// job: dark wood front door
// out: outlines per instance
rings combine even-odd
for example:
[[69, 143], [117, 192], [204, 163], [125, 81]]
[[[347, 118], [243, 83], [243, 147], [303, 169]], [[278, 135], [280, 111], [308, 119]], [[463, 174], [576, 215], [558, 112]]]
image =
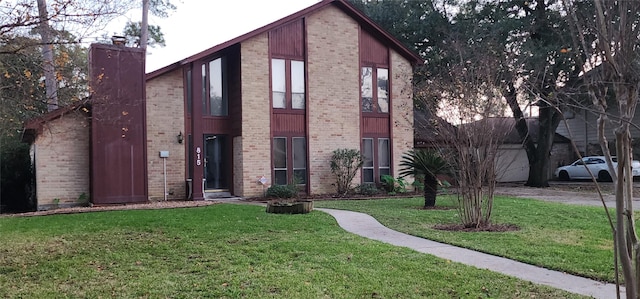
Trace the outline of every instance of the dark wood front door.
[[205, 189], [210, 190], [222, 190], [227, 191], [229, 188], [229, 175], [230, 177], [228, 158], [228, 143], [226, 135], [205, 135], [204, 145], [205, 147]]

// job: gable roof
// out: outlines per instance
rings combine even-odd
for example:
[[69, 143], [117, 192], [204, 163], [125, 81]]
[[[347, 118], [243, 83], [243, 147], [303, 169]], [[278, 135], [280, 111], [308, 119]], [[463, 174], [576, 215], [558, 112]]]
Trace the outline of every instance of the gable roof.
[[84, 101], [58, 108], [58, 109], [43, 114], [38, 117], [31, 119], [27, 121], [23, 124], [24, 129], [22, 137], [22, 142], [29, 143], [33, 142], [38, 134], [46, 123], [59, 118], [65, 115], [79, 111], [83, 111], [83, 115], [88, 115], [90, 112], [90, 108], [89, 104]]
[[371, 33], [405, 58], [415, 65], [423, 62], [420, 56], [405, 46], [396, 38], [377, 24], [362, 12], [349, 3], [345, 0], [323, 0], [298, 12], [247, 33], [181, 60], [147, 74], [145, 79], [149, 80], [161, 75], [172, 71], [182, 66], [216, 53], [233, 45], [241, 43], [251, 38], [272, 30], [289, 22], [309, 15], [329, 5], [334, 5], [358, 22], [363, 28]]

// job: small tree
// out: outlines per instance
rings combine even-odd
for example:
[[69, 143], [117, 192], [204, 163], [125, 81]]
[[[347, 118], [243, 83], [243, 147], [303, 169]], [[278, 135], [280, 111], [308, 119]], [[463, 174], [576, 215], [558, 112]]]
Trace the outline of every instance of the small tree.
[[[616, 278], [618, 288], [617, 297], [620, 298], [621, 290], [620, 285], [624, 285], [626, 298], [640, 298], [640, 244], [636, 228], [636, 222], [633, 204], [633, 175], [630, 167], [633, 157], [632, 149], [631, 128], [638, 126], [633, 121], [640, 98], [640, 1], [611, 1], [597, 0], [590, 2], [571, 0], [564, 0], [562, 3], [570, 21], [571, 29], [574, 34], [572, 50], [581, 54], [579, 62], [588, 94], [592, 100], [593, 108], [598, 114], [598, 140], [607, 159], [615, 188], [615, 221], [606, 209], [614, 239], [614, 247]], [[617, 158], [617, 169], [613, 169], [605, 127], [609, 113], [614, 116], [615, 150]], [[623, 280], [618, 278], [621, 269]]]
[[331, 172], [336, 176], [336, 186], [338, 194], [345, 195], [351, 188], [352, 181], [358, 170], [363, 164], [363, 158], [360, 152], [354, 149], [337, 149], [333, 151], [331, 159]]
[[450, 167], [446, 160], [441, 157], [439, 153], [433, 150], [412, 150], [403, 155], [402, 160], [400, 163], [401, 168], [400, 173], [401, 178], [411, 175], [417, 176], [422, 175], [424, 178], [424, 207], [426, 208], [435, 206], [437, 194], [438, 180], [437, 176], [441, 174], [449, 174]]

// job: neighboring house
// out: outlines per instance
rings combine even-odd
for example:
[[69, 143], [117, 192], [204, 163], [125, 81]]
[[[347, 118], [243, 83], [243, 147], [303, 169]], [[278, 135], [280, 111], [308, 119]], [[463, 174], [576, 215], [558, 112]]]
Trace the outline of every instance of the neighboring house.
[[[492, 122], [491, 127], [496, 128], [503, 132], [509, 132], [504, 137], [499, 146], [498, 156], [496, 160], [496, 180], [499, 182], [522, 182], [527, 181], [529, 172], [529, 163], [527, 155], [515, 126], [514, 118], [508, 117], [506, 118], [493, 118], [489, 120]], [[428, 114], [417, 110], [414, 114], [416, 127], [415, 138], [415, 148], [423, 148], [436, 147], [446, 144], [446, 136], [437, 136], [443, 132], [453, 132], [450, 134], [455, 134], [457, 128], [440, 118], [436, 118], [437, 125], [442, 126], [446, 126], [447, 130], [433, 130], [434, 121]], [[570, 140], [556, 133], [554, 137], [554, 144], [550, 153], [550, 162], [549, 177], [551, 178], [556, 167], [573, 161], [573, 156], [570, 144]], [[527, 121], [533, 140], [537, 140], [538, 137], [539, 125], [537, 118], [528, 118]]]
[[[356, 183], [377, 183], [382, 174], [397, 174], [402, 154], [413, 147], [412, 86], [412, 66], [422, 62], [418, 56], [344, 0], [325, 0], [299, 12], [146, 75], [146, 96], [143, 132], [138, 136], [147, 142], [144, 155], [130, 155], [145, 160], [146, 172], [141, 175], [145, 189], [149, 200], [191, 198], [201, 201], [205, 196], [230, 195], [249, 197], [261, 196], [269, 185], [296, 182], [309, 194], [333, 193], [335, 180], [330, 170], [330, 158], [333, 150], [341, 148], [359, 149], [367, 158], [361, 172], [356, 178]], [[113, 184], [113, 178], [92, 169], [92, 196], [97, 186]], [[39, 204], [53, 201], [40, 188], [37, 195]], [[47, 163], [36, 158], [37, 173]], [[95, 152], [97, 135], [93, 135], [91, 152]], [[108, 178], [99, 183], [96, 176]]]
[[[526, 152], [523, 147], [520, 136], [515, 128], [515, 122], [509, 122], [511, 128], [503, 143], [500, 148], [500, 157], [496, 166], [497, 172], [497, 182], [523, 182], [528, 180], [529, 168], [529, 162]], [[570, 140], [555, 132], [552, 147], [550, 154], [549, 169], [548, 177], [553, 179], [553, 173], [558, 166], [573, 162], [575, 156], [572, 149]], [[536, 141], [538, 137], [539, 127], [539, 123], [537, 118], [526, 118], [532, 140]], [[507, 118], [511, 120], [514, 118]]]
[[[566, 125], [562, 120], [555, 132], [569, 139], [574, 141], [578, 150], [583, 156], [598, 155], [602, 155], [603, 153], [598, 140], [598, 114], [591, 110], [587, 109], [577, 109], [564, 112], [566, 120]], [[640, 113], [636, 112], [630, 127], [634, 157], [640, 156], [640, 131], [635, 124], [640, 124]], [[617, 125], [617, 120], [616, 113], [608, 112], [612, 114], [608, 116], [609, 121], [606, 124], [605, 131], [605, 136], [609, 142], [610, 148], [615, 156], [615, 135], [614, 131]], [[614, 106], [611, 110], [617, 110]], [[574, 161], [566, 161], [570, 163]]]

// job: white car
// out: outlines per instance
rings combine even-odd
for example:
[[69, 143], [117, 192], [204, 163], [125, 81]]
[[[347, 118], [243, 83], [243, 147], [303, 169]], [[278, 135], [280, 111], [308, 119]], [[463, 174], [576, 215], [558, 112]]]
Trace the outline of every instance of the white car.
[[[555, 176], [561, 180], [584, 179], [592, 179], [587, 169], [588, 168], [595, 177], [600, 181], [611, 181], [612, 179], [604, 156], [590, 156], [588, 157], [584, 157], [569, 165], [558, 167], [555, 171]], [[636, 160], [632, 160], [632, 173], [634, 177], [640, 176], [640, 161]], [[612, 156], [612, 159], [614, 170], [617, 166], [617, 158]]]

